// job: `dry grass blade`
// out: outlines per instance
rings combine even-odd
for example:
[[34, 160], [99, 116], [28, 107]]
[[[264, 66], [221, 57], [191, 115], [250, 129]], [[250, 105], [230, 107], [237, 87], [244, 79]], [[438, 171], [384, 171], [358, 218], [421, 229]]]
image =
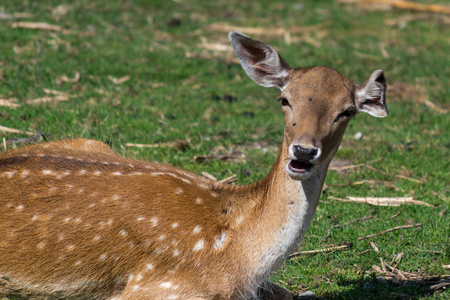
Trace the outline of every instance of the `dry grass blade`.
[[438, 112], [442, 114], [445, 114], [449, 111], [448, 110], [438, 107], [438, 106], [430, 101], [431, 100], [425, 99], [423, 99], [419, 101], [424, 104], [433, 110]]
[[233, 175], [223, 179], [217, 182], [219, 184], [228, 184], [233, 183], [237, 181], [237, 175], [233, 174]]
[[74, 83], [79, 81], [81, 76], [79, 72], [76, 72], [74, 78], [69, 78], [65, 75], [60, 76], [56, 78], [56, 82], [59, 84], [63, 82], [69, 82]]
[[128, 75], [125, 76], [120, 78], [116, 78], [112, 76], [108, 76], [108, 79], [112, 81], [115, 85], [121, 84], [129, 80], [130, 78], [130, 76]]
[[30, 22], [16, 22], [12, 24], [12, 28], [19, 28], [34, 29], [52, 31], [60, 32], [64, 34], [71, 34], [72, 32], [61, 27], [61, 26], [49, 24], [48, 23]]
[[342, 250], [348, 248], [352, 246], [352, 243], [347, 243], [343, 245], [330, 247], [322, 249], [312, 250], [295, 252], [290, 255], [289, 256], [290, 259], [296, 257], [307, 254], [315, 254], [325, 252], [329, 252], [338, 250]]
[[5, 106], [11, 108], [16, 108], [21, 106], [20, 104], [14, 103], [18, 100], [15, 98], [11, 98], [9, 99], [0, 99], [0, 106]]
[[207, 29], [213, 31], [225, 32], [234, 31], [239, 31], [251, 35], [280, 36], [284, 38], [285, 40], [289, 40], [289, 34], [299, 34], [307, 32], [314, 31], [330, 24], [329, 22], [322, 23], [308, 26], [299, 27], [299, 26], [292, 27], [288, 29], [278, 28], [268, 28], [248, 27], [234, 26], [229, 24], [223, 23], [215, 23], [208, 26]]
[[390, 5], [398, 9], [403, 9], [417, 11], [423, 11], [439, 13], [450, 13], [450, 7], [442, 5], [434, 4], [423, 4], [412, 2], [400, 0], [339, 0], [336, 2], [343, 3], [352, 3], [375, 4], [385, 4]]
[[18, 134], [34, 135], [37, 133], [26, 131], [22, 131], [17, 129], [5, 127], [0, 125], [0, 131], [5, 132], [13, 133]]
[[170, 142], [151, 144], [143, 144], [131, 143], [127, 143], [124, 145], [128, 147], [147, 148], [156, 148], [161, 147], [172, 148], [176, 148], [177, 150], [184, 151], [192, 147], [191, 143], [189, 141], [185, 140], [179, 140], [174, 142]]
[[214, 181], [217, 181], [217, 178], [211, 174], [205, 171], [204, 171], [200, 173], [202, 174], [202, 175], [207, 178]]
[[209, 161], [215, 160], [228, 161], [242, 162], [245, 161], [245, 155], [240, 155], [226, 154], [224, 155], [204, 155], [194, 156], [194, 161], [198, 163], [203, 163]]
[[376, 244], [377, 243], [371, 242], [370, 243], [370, 244], [373, 250], [377, 253], [379, 253], [379, 250]]
[[420, 223], [416, 223], [418, 224], [408, 225], [399, 226], [392, 228], [388, 229], [384, 231], [378, 233], [365, 236], [357, 238], [358, 241], [367, 239], [375, 237], [394, 231], [402, 229], [415, 228], [423, 225]]
[[328, 199], [336, 200], [346, 202], [365, 203], [377, 206], [399, 206], [405, 204], [426, 205], [424, 206], [432, 207], [434, 206], [422, 201], [415, 200], [411, 197], [355, 197], [349, 196], [345, 199], [334, 197], [329, 196]]
[[327, 235], [323, 238], [323, 241], [327, 240], [331, 234], [331, 230], [335, 228], [339, 228], [353, 224], [357, 222], [360, 222], [375, 218], [373, 217], [375, 216], [365, 216], [367, 217], [358, 218], [341, 226], [340, 224], [335, 225], [331, 227], [328, 231]]
[[45, 97], [29, 100], [27, 100], [26, 103], [31, 105], [36, 104], [51, 102], [57, 102], [64, 101], [68, 101], [71, 96], [69, 95], [59, 95], [55, 96], [43, 96]]
[[382, 276], [385, 280], [391, 281], [397, 284], [403, 282], [407, 284], [414, 283], [419, 283], [427, 285], [430, 292], [435, 292], [439, 290], [443, 290], [450, 285], [450, 276], [448, 275], [439, 276], [431, 275], [425, 275], [418, 273], [412, 273], [399, 270], [395, 266], [391, 266], [383, 261], [380, 257], [381, 264], [381, 268], [375, 265], [372, 266], [372, 270], [377, 274]]

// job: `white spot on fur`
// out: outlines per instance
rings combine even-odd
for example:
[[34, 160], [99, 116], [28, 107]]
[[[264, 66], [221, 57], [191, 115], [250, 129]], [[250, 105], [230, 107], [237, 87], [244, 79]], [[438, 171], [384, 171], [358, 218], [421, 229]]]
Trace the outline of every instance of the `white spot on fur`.
[[147, 263], [146, 265], [146, 269], [147, 271], [154, 270], [154, 265], [150, 263]]
[[79, 175], [85, 175], [87, 171], [83, 169], [84, 170], [81, 170], [79, 171]]
[[172, 287], [174, 285], [170, 282], [162, 282], [160, 285], [160, 287], [167, 289]]
[[113, 172], [112, 175], [119, 176], [123, 175], [122, 174], [121, 172]]
[[20, 205], [16, 207], [16, 210], [20, 211], [21, 210], [25, 207], [22, 205]]
[[111, 226], [113, 222], [113, 220], [112, 218], [108, 219], [107, 224], [107, 225]]
[[73, 245], [68, 245], [67, 247], [67, 251], [70, 251], [74, 249], [76, 247]]
[[142, 221], [146, 219], [143, 217], [139, 217], [138, 216], [137, 221]]
[[214, 245], [214, 249], [217, 250], [221, 250], [223, 249], [227, 238], [227, 234], [225, 230], [222, 230], [221, 234], [219, 236], [216, 240]]
[[124, 237], [127, 236], [128, 233], [124, 230], [123, 229], [118, 233]]
[[96, 175], [97, 175], [97, 176], [102, 174], [102, 172], [101, 171], [97, 171], [92, 174]]
[[196, 198], [195, 200], [196, 204], [200, 204], [204, 201], [200, 198]]
[[37, 246], [38, 249], [43, 249], [45, 247], [46, 243], [46, 242], [43, 241], [43, 242], [38, 243]]
[[157, 226], [159, 220], [158, 217], [152, 217], [152, 219], [150, 221], [152, 222], [152, 226], [155, 227]]
[[180, 179], [184, 182], [188, 184], [192, 184], [191, 183], [188, 179], [182, 178], [180, 176]]
[[160, 235], [158, 239], [160, 240], [164, 240], [165, 239], [165, 235], [163, 234], [164, 235]]
[[93, 239], [95, 241], [96, 241], [100, 240], [101, 236], [100, 235], [96, 235]]
[[175, 249], [173, 252], [173, 254], [174, 256], [178, 256], [179, 254], [179, 250]]
[[179, 188], [177, 188], [175, 192], [176, 194], [180, 194], [183, 193], [183, 189]]
[[192, 233], [194, 234], [198, 234], [200, 231], [201, 233], [202, 227], [198, 225], [193, 229]]
[[127, 175], [131, 176], [138, 175], [142, 175], [145, 173], [139, 172], [134, 172]]
[[34, 215], [31, 220], [34, 221], [38, 219], [39, 217], [39, 215]]
[[143, 278], [142, 274], [139, 273], [136, 277], [136, 281], [138, 282]]
[[81, 264], [82, 262], [83, 261], [79, 260], [75, 262], [74, 265], [77, 266]]
[[66, 217], [65, 219], [64, 217], [64, 222], [67, 223], [70, 221], [71, 217]]
[[176, 228], [180, 225], [179, 224], [175, 222], [175, 224], [174, 222], [171, 226], [172, 228]]
[[204, 239], [201, 239], [194, 245], [193, 250], [194, 251], [199, 251], [204, 248]]
[[242, 216], [241, 214], [236, 220], [236, 224], [239, 225], [243, 222], [244, 218], [243, 214]]
[[172, 300], [179, 299], [179, 296], [177, 295], [169, 295], [167, 298], [167, 299]]
[[107, 256], [107, 254], [102, 254], [101, 256], [100, 254], [99, 260], [102, 261], [106, 260]]
[[44, 175], [50, 175], [54, 173], [50, 170], [43, 170], [42, 173]]
[[21, 173], [21, 176], [22, 178], [27, 177], [30, 173], [31, 172], [27, 170], [23, 170]]

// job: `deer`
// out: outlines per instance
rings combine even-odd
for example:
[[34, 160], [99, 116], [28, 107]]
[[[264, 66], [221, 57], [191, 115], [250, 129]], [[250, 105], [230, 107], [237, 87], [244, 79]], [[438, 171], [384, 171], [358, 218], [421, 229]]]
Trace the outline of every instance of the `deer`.
[[0, 154], [0, 295], [32, 299], [106, 299], [111, 300], [144, 299], [292, 299], [292, 294], [287, 290], [266, 280], [295, 250], [311, 222], [319, 200], [329, 164], [339, 147], [345, 130], [351, 118], [361, 111], [380, 118], [388, 116], [385, 98], [386, 83], [383, 70], [376, 70], [359, 86], [332, 68], [324, 66], [291, 68], [274, 48], [233, 30], [228, 37], [241, 65], [248, 76], [262, 87], [277, 87], [281, 92], [278, 101], [284, 116], [284, 132], [278, 156], [268, 175], [256, 183], [241, 186], [218, 183], [202, 176], [175, 167], [118, 156], [103, 142], [83, 138], [54, 141], [10, 150]]

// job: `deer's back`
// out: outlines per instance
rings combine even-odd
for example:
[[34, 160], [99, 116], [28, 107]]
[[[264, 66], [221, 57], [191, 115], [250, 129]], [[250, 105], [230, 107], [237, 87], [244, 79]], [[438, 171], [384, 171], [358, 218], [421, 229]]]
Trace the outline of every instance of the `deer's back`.
[[0, 235], [0, 276], [7, 281], [11, 289], [18, 289], [28, 283], [31, 292], [36, 285], [44, 291], [61, 288], [63, 297], [72, 287], [74, 295], [86, 293], [90, 289], [91, 296], [98, 290], [114, 292], [121, 289], [132, 280], [151, 282], [156, 288], [163, 287], [168, 278], [176, 278], [173, 274], [177, 272], [188, 277], [202, 279], [193, 275], [206, 266], [202, 256], [215, 251], [214, 257], [221, 257], [214, 245], [227, 227], [226, 220], [220, 212], [221, 196], [211, 191], [212, 182], [195, 175], [179, 169], [123, 158], [116, 155], [105, 145], [99, 142], [84, 140], [58, 142], [28, 147], [3, 153], [0, 157]]

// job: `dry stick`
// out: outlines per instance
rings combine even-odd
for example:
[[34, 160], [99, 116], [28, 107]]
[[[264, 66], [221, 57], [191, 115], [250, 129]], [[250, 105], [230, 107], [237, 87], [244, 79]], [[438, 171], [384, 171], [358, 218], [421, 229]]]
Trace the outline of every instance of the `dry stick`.
[[19, 28], [36, 29], [52, 31], [60, 32], [64, 34], [68, 34], [73, 33], [69, 30], [67, 30], [58, 25], [54, 25], [46, 23], [26, 22], [16, 22], [12, 24], [12, 28]]
[[318, 253], [327, 252], [338, 250], [340, 250], [351, 247], [352, 245], [352, 243], [346, 243], [346, 244], [338, 246], [331, 247], [322, 249], [312, 250], [295, 252], [288, 256], [289, 259], [296, 257], [306, 254], [314, 254]]
[[232, 183], [237, 181], [237, 176], [238, 175], [234, 174], [233, 175], [223, 179], [219, 181], [216, 182], [219, 184], [227, 184]]
[[370, 244], [373, 249], [376, 253], [379, 253], [379, 250], [376, 244], [377, 243], [371, 242], [370, 243]]
[[328, 199], [336, 200], [345, 202], [349, 202], [364, 203], [371, 204], [377, 206], [399, 206], [403, 204], [409, 204], [424, 205], [430, 207], [435, 207], [423, 201], [415, 200], [411, 197], [355, 197], [349, 196], [345, 199], [329, 196]]
[[5, 127], [0, 125], [0, 131], [12, 133], [21, 134], [31, 135], [35, 135], [37, 133], [26, 131], [22, 131], [17, 129]]
[[441, 5], [431, 4], [430, 5], [411, 2], [400, 0], [338, 0], [338, 2], [343, 3], [363, 3], [382, 4], [386, 4], [391, 5], [399, 9], [404, 9], [418, 11], [424, 11], [440, 13], [450, 13], [450, 7], [445, 6]]
[[390, 219], [393, 219], [401, 214], [400, 213], [399, 211], [398, 213], [393, 215], [393, 216], [390, 217]]
[[284, 37], [286, 40], [286, 33], [294, 34], [298, 34], [311, 31], [314, 31], [330, 24], [330, 22], [326, 22], [313, 25], [300, 27], [292, 27], [288, 29], [278, 28], [264, 28], [248, 27], [244, 27], [234, 26], [229, 24], [223, 23], [218, 23], [212, 24], [207, 27], [210, 30], [214, 31], [227, 32], [235, 30], [248, 34], [255, 35], [276, 35]]
[[331, 230], [335, 228], [339, 228], [341, 227], [350, 225], [359, 221], [362, 221], [360, 222], [374, 218], [374, 216], [365, 216], [367, 217], [359, 218], [358, 218], [341, 226], [340, 224], [335, 225], [331, 227], [328, 231], [327, 235], [323, 238], [323, 242], [324, 241], [329, 238], [329, 237], [331, 234]]
[[405, 229], [409, 228], [422, 226], [421, 222], [416, 224], [412, 225], [407, 225], [399, 226], [392, 228], [386, 230], [379, 233], [369, 235], [362, 237], [357, 238], [358, 241], [366, 239], [375, 237], [381, 235], [397, 230], [401, 229]]

